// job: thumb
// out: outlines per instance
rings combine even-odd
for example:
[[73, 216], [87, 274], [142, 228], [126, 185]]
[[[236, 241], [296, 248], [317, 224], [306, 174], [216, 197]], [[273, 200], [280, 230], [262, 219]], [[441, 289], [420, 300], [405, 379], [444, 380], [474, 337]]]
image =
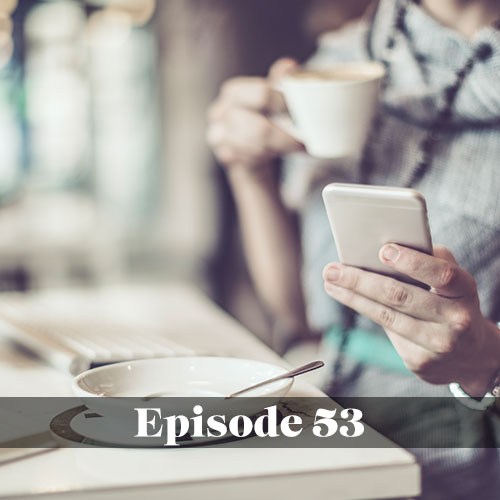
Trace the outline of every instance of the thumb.
[[269, 70], [268, 77], [273, 83], [277, 83], [282, 77], [295, 71], [299, 68], [299, 64], [296, 60], [289, 58], [281, 58], [272, 65]]
[[276, 61], [270, 68], [268, 75], [268, 79], [273, 89], [271, 96], [269, 107], [271, 114], [280, 114], [286, 112], [286, 105], [283, 96], [279, 90], [277, 90], [277, 85], [284, 76], [291, 73], [299, 68], [299, 64], [294, 60], [290, 58], [283, 58]]

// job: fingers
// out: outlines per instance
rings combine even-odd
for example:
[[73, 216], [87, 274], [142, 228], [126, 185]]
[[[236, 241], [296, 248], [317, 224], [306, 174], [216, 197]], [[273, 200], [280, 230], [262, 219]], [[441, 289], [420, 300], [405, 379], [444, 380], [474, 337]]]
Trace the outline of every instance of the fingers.
[[333, 263], [326, 267], [323, 274], [327, 282], [346, 288], [389, 307], [419, 319], [429, 321], [439, 321], [446, 303], [446, 299], [429, 293], [421, 288], [401, 282], [395, 279], [337, 263]]
[[257, 77], [238, 77], [229, 80], [223, 84], [218, 102], [214, 108], [209, 112], [213, 113], [221, 112], [226, 108], [235, 105], [264, 113], [271, 114], [283, 113], [287, 110], [281, 93], [275, 90], [269, 80]]
[[420, 332], [422, 329], [421, 321], [359, 294], [349, 289], [338, 286], [327, 282], [325, 285], [326, 292], [333, 298], [382, 326], [383, 328], [392, 330], [403, 336], [424, 347], [427, 345], [427, 338], [421, 338]]
[[261, 112], [273, 114], [282, 113], [286, 111], [286, 107], [281, 93], [275, 90], [272, 86], [276, 83], [284, 76], [292, 72], [298, 68], [298, 63], [291, 59], [281, 59], [274, 63], [270, 70], [268, 79], [257, 77], [239, 77], [233, 78], [224, 83], [221, 90], [221, 95], [215, 106], [213, 106], [209, 113], [215, 119], [227, 106], [236, 104], [243, 107]]
[[[478, 376], [481, 366], [475, 366], [470, 377], [466, 373], [474, 353], [480, 352], [480, 359], [486, 359], [482, 346], [486, 334], [485, 321], [481, 313], [475, 282], [471, 275], [459, 267], [451, 252], [443, 247], [436, 247], [432, 256], [396, 244], [387, 244], [380, 251], [380, 260], [396, 270], [431, 286], [430, 291], [378, 274], [336, 263], [326, 266], [324, 273], [326, 291], [333, 298], [382, 326], [408, 368], [421, 378], [431, 383], [441, 384], [454, 380], [468, 385], [471, 394], [484, 394], [484, 388], [493, 369], [484, 370], [485, 376]], [[493, 359], [499, 359], [496, 353]]]
[[228, 166], [238, 164], [249, 166], [254, 166], [273, 158], [297, 151], [304, 151], [304, 146], [271, 121], [267, 116], [277, 114], [282, 114], [287, 110], [281, 93], [273, 89], [273, 82], [297, 68], [298, 64], [290, 59], [281, 59], [272, 66], [268, 78], [247, 77], [233, 78], [225, 83], [218, 98], [210, 108], [208, 112], [208, 119], [207, 140], [215, 154], [222, 163]]
[[457, 265], [451, 253], [442, 247], [437, 248], [438, 256], [433, 256], [399, 245], [391, 243], [382, 247], [379, 256], [380, 260], [389, 267], [409, 276], [428, 285], [437, 293], [443, 296], [459, 298], [474, 294], [476, 289], [474, 280], [471, 275]]
[[325, 287], [326, 292], [333, 298], [383, 327], [386, 331], [390, 331], [437, 355], [448, 352], [455, 336], [453, 328], [433, 322], [418, 319], [359, 294], [349, 289], [326, 282]]
[[253, 162], [265, 158], [270, 158], [295, 151], [303, 151], [303, 145], [295, 140], [274, 124], [266, 117], [256, 112], [243, 108], [234, 107], [227, 110], [222, 119], [213, 121], [207, 132], [207, 140], [220, 160], [224, 162], [232, 162], [238, 160]]
[[330, 296], [384, 327], [435, 353], [444, 353], [449, 351], [451, 343], [455, 342], [462, 332], [468, 329], [472, 319], [468, 311], [469, 300], [450, 299], [398, 281], [391, 278], [348, 266], [335, 263], [326, 266], [324, 271], [325, 289]]

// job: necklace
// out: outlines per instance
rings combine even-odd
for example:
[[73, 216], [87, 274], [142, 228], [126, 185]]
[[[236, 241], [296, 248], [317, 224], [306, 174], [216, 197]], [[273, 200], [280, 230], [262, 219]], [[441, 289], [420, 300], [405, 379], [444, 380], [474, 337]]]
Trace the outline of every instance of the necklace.
[[[442, 138], [442, 131], [449, 123], [452, 117], [452, 112], [461, 88], [477, 62], [485, 62], [492, 54], [494, 49], [488, 44], [484, 43], [477, 46], [464, 65], [456, 71], [452, 83], [446, 86], [442, 91], [442, 106], [438, 109], [434, 118], [420, 142], [418, 150], [418, 159], [414, 166], [409, 170], [402, 184], [403, 187], [414, 187], [421, 181], [431, 168], [434, 151], [436, 146]], [[390, 56], [379, 61], [385, 64], [387, 75], [390, 75], [391, 65], [391, 55], [396, 45], [396, 38], [401, 34], [411, 43], [411, 36], [407, 29], [406, 22], [407, 11], [410, 4], [421, 4], [420, 0], [398, 0], [391, 32], [387, 38], [384, 52]], [[334, 391], [338, 388], [343, 366], [343, 355], [348, 343], [351, 332], [356, 325], [357, 313], [344, 305], [341, 310], [341, 320], [342, 332], [337, 354], [332, 371], [332, 383], [328, 392], [334, 395]], [[374, 143], [377, 131], [381, 128], [382, 117], [380, 111], [376, 116], [360, 162], [360, 183], [365, 184], [369, 183], [369, 178], [372, 168], [372, 161], [370, 144]], [[375, 15], [372, 19], [372, 24], [368, 34], [367, 47], [371, 47], [371, 39]], [[383, 94], [389, 79], [387, 76], [381, 89]], [[416, 60], [422, 63], [422, 58], [419, 54], [413, 53]], [[500, 18], [493, 25], [496, 29], [500, 29]]]

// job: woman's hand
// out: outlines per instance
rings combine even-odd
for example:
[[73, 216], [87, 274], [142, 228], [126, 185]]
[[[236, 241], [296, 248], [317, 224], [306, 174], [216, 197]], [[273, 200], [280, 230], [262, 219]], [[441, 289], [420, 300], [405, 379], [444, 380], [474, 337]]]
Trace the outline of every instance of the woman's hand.
[[290, 136], [277, 126], [269, 119], [270, 115], [286, 112], [286, 107], [281, 94], [273, 89], [273, 84], [283, 76], [297, 67], [297, 63], [290, 59], [281, 59], [271, 67], [268, 78], [244, 77], [230, 79], [223, 86], [219, 96], [209, 109], [207, 139], [219, 161], [229, 167], [240, 165], [247, 167], [260, 166], [279, 156], [295, 151], [300, 151], [304, 149], [303, 145]]
[[450, 251], [440, 246], [434, 247], [434, 257], [399, 245], [389, 244], [381, 249], [379, 258], [387, 266], [430, 286], [430, 291], [374, 273], [335, 263], [326, 266], [323, 273], [327, 293], [333, 298], [369, 318], [382, 326], [408, 368], [425, 381], [436, 384], [458, 382], [469, 396], [481, 397], [490, 389], [488, 385], [500, 366], [500, 333], [495, 324], [484, 318], [481, 312], [475, 280], [468, 272], [458, 266]]

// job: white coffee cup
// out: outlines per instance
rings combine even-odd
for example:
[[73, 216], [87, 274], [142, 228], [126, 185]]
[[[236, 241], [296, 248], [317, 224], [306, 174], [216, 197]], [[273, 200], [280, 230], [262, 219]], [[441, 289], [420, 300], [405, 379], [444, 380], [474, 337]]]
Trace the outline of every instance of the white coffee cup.
[[323, 69], [302, 69], [284, 77], [276, 87], [283, 95], [293, 123], [280, 117], [275, 120], [277, 124], [304, 144], [308, 153], [319, 158], [335, 158], [360, 156], [364, 146], [377, 105], [381, 80], [385, 74], [385, 66], [377, 62], [356, 62], [339, 64]]

